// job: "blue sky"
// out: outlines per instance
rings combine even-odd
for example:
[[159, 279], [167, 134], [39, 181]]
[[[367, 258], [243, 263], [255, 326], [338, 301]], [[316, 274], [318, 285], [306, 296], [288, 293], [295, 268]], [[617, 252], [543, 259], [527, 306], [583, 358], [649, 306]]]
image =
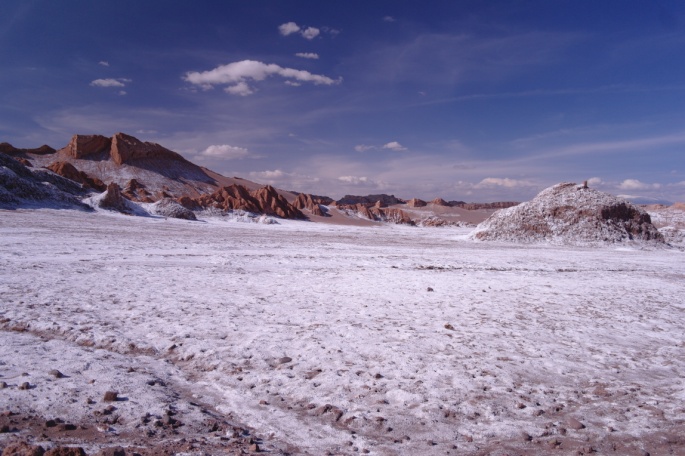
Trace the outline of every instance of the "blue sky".
[[526, 200], [556, 182], [589, 180], [591, 185], [609, 193], [685, 202], [685, 3], [673, 1], [587, 1], [583, 0], [505, 1], [183, 1], [57, 1], [2, 0], [0, 10], [0, 139], [19, 147], [64, 146], [74, 133], [111, 135], [119, 131], [159, 143], [212, 170], [294, 190], [339, 197], [345, 194], [392, 193], [400, 197], [442, 198], [471, 201]]

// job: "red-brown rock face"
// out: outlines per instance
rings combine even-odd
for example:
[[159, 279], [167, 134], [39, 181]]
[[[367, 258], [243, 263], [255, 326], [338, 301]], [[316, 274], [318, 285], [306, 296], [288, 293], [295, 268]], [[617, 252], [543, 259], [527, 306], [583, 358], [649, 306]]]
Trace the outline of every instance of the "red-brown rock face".
[[110, 155], [113, 161], [120, 165], [138, 159], [165, 159], [182, 161], [186, 161], [182, 156], [155, 143], [143, 142], [134, 137], [121, 133], [117, 133], [112, 137], [111, 144]]
[[127, 182], [122, 192], [124, 196], [133, 201], [143, 202], [148, 203], [153, 202], [153, 200], [150, 193], [147, 189], [145, 185], [139, 182], [135, 179], [132, 179]]
[[413, 198], [407, 202], [407, 206], [414, 208], [417, 207], [424, 207], [428, 204], [424, 201], [416, 198]]
[[56, 161], [46, 168], [61, 176], [79, 183], [85, 187], [94, 189], [101, 192], [106, 189], [106, 185], [100, 180], [96, 178], [92, 178], [85, 173], [77, 169], [71, 164], [67, 162]]
[[327, 214], [321, 209], [320, 205], [321, 203], [313, 198], [312, 195], [306, 194], [299, 194], [296, 199], [293, 203], [293, 206], [298, 209], [306, 209], [310, 211], [312, 215], [321, 216], [326, 216]]
[[69, 157], [81, 159], [97, 153], [108, 151], [110, 149], [111, 141], [109, 138], [101, 135], [74, 135], [67, 146], [60, 150], [66, 153]]
[[441, 198], [436, 198], [429, 203], [431, 204], [439, 206], [450, 206], [450, 204], [448, 202]]
[[234, 184], [227, 187], [223, 187], [208, 195], [203, 195], [196, 199], [184, 198], [178, 202], [188, 209], [213, 208], [223, 210], [242, 210], [254, 213], [270, 215], [290, 219], [304, 219], [304, 215], [295, 207], [289, 203], [271, 186], [261, 188], [251, 193], [244, 186]]

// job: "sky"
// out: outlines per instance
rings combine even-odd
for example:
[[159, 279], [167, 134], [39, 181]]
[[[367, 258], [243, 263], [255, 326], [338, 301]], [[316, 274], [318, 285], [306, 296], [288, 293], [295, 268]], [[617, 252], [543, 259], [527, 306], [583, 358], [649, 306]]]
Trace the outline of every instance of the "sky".
[[591, 187], [640, 201], [685, 201], [685, 4], [681, 1], [637, 0], [375, 1], [183, 1], [1, 0], [0, 5], [0, 140], [18, 147], [65, 146], [73, 134], [111, 134], [123, 132], [177, 151], [193, 162], [229, 176], [237, 176], [285, 189], [334, 197], [386, 193], [406, 198], [476, 201], [525, 201], [553, 183], [589, 181]]

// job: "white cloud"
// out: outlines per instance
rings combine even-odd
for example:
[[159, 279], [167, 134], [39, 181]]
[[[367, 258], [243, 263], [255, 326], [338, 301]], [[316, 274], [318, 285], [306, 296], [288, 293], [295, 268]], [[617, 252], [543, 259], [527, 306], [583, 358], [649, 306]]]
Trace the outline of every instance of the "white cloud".
[[246, 82], [242, 81], [232, 86], [226, 87], [224, 90], [228, 93], [233, 95], [246, 96], [253, 94], [254, 91]]
[[108, 67], [110, 66], [108, 62], [106, 61], [101, 61], [97, 63], [102, 66]]
[[287, 36], [291, 34], [299, 32], [301, 30], [299, 26], [294, 22], [290, 22], [282, 24], [278, 27], [280, 34], [284, 36]]
[[684, 187], [685, 187], [685, 181], [681, 181], [673, 184], [671, 184], [671, 186]]
[[636, 179], [626, 179], [617, 187], [623, 190], [638, 190], [657, 189], [661, 188], [661, 184], [650, 184], [644, 183]]
[[301, 33], [303, 37], [309, 40], [313, 39], [320, 34], [320, 30], [318, 28], [312, 27], [308, 27], [308, 28], [302, 31]]
[[93, 80], [90, 84], [91, 86], [100, 87], [125, 87], [126, 83], [132, 82], [130, 79], [122, 78], [115, 79], [111, 78], [106, 79], [99, 79]]
[[225, 144], [219, 145], [211, 145], [199, 154], [200, 156], [209, 158], [234, 159], [240, 159], [248, 157], [250, 155], [249, 151], [245, 148], [238, 147]]
[[399, 142], [395, 141], [392, 141], [382, 146], [383, 149], [387, 149], [395, 151], [406, 151], [407, 149], [406, 147], [402, 146]]
[[339, 181], [352, 184], [364, 184], [369, 183], [369, 181], [367, 177], [347, 176], [342, 176], [338, 177]]
[[317, 53], [305, 52], [301, 52], [294, 54], [298, 57], [299, 57], [307, 59], [319, 59], [319, 55]]
[[353, 148], [358, 152], [364, 152], [370, 150], [377, 149], [377, 147], [368, 145], [360, 144], [361, 145], [357, 145]]
[[590, 185], [594, 186], [603, 184], [603, 182], [601, 178], [597, 177], [591, 177], [593, 178], [588, 179], [588, 185]]
[[127, 94], [127, 92], [123, 90], [121, 90], [117, 93], [121, 96], [123, 96]]
[[286, 83], [284, 84], [288, 85], [298, 87], [302, 85], [301, 83], [288, 80], [284, 82]]
[[316, 85], [333, 85], [342, 82], [342, 77], [336, 80], [326, 76], [314, 74], [307, 71], [281, 67], [276, 64], [266, 64], [262, 62], [250, 60], [244, 60], [227, 64], [205, 72], [187, 72], [183, 79], [206, 90], [211, 88], [215, 85], [230, 85], [226, 90], [230, 94], [245, 96], [254, 93], [253, 89], [247, 85], [246, 80], [262, 81], [268, 77], [275, 75], [301, 82], [310, 82]]
[[395, 22], [395, 18], [391, 16], [385, 16], [381, 19], [385, 22]]
[[509, 188], [524, 187], [528, 187], [534, 185], [530, 182], [525, 180], [519, 180], [507, 178], [490, 178], [483, 178], [479, 183], [475, 185], [475, 188], [492, 187], [502, 187]]
[[251, 172], [249, 176], [266, 179], [276, 179], [281, 178], [288, 175], [288, 174], [281, 170], [277, 169], [272, 171], [270, 170], [258, 172]]

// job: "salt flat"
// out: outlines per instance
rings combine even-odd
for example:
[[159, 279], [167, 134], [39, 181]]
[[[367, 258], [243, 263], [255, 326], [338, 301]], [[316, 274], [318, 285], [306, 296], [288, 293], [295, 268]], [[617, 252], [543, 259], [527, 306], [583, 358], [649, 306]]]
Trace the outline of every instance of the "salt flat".
[[[13, 387], [0, 391], [0, 408], [25, 409], [48, 416], [59, 413], [75, 421], [92, 419], [95, 407], [86, 407], [82, 395], [114, 389], [130, 400], [119, 405], [122, 414], [140, 415], [163, 400], [136, 375], [125, 375], [127, 362], [186, 391], [249, 426], [273, 445], [297, 454], [492, 454], [547, 454], [552, 448], [635, 454], [666, 454], [684, 443], [676, 439], [685, 432], [685, 259], [681, 250], [596, 247], [523, 246], [467, 241], [468, 229], [383, 226], [369, 228], [284, 221], [277, 225], [229, 222], [216, 218], [200, 222], [51, 210], [0, 212], [0, 378], [11, 386], [24, 371], [35, 385], [30, 395]], [[66, 382], [48, 380], [45, 373], [56, 367], [69, 377]], [[103, 433], [134, 426], [132, 421], [124, 420]], [[174, 397], [182, 410], [193, 398]]]

